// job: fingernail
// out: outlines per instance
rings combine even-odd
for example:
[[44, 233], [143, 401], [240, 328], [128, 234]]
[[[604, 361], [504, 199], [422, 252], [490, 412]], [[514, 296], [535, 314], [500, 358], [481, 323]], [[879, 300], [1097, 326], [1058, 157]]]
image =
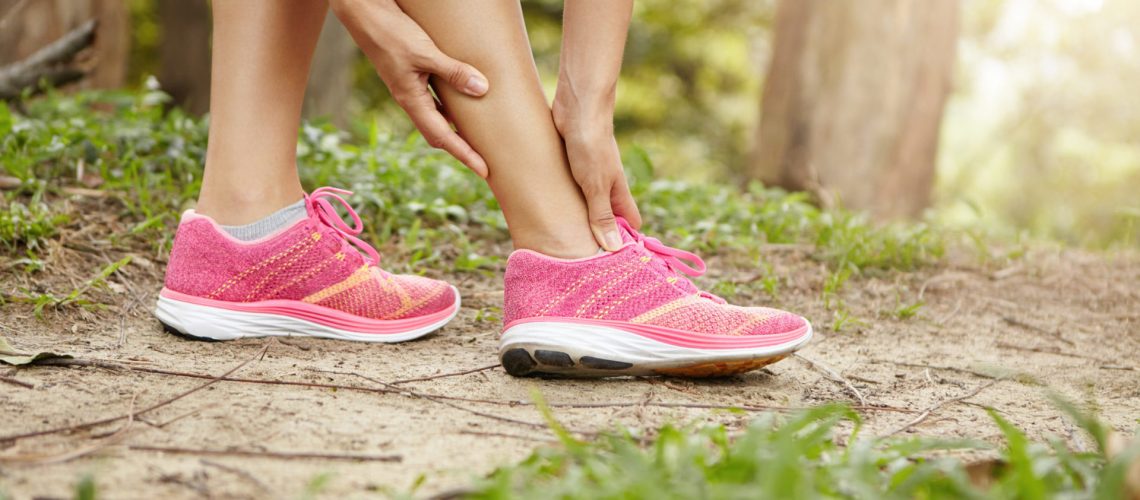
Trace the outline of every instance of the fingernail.
[[604, 236], [607, 248], [615, 251], [622, 246], [622, 242], [619, 234], [615, 231], [612, 230], [607, 232]]
[[481, 95], [487, 92], [488, 88], [488, 83], [482, 78], [478, 76], [471, 76], [467, 82], [466, 88], [469, 92], [477, 95]]

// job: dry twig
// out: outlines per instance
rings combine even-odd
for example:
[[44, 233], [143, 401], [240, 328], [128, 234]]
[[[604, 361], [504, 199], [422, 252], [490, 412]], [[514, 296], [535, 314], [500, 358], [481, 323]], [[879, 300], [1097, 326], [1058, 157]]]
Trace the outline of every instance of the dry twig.
[[83, 423], [40, 430], [5, 436], [0, 436], [0, 442], [12, 441], [32, 437], [65, 432], [72, 432], [118, 421], [130, 417], [130, 418], [150, 412], [166, 406], [208, 387], [222, 380], [262, 356], [267, 352], [269, 345], [267, 344], [252, 357], [219, 376], [213, 377], [207, 382], [175, 396], [149, 406], [133, 414], [127, 414], [90, 421]]
[[247, 471], [209, 460], [205, 459], [200, 459], [199, 462], [204, 465], [214, 467], [229, 472], [245, 479], [253, 483], [259, 488], [264, 491], [268, 491], [270, 488], [262, 481]]
[[1050, 349], [1034, 347], [1027, 347], [1005, 342], [996, 342], [996, 347], [1028, 352], [1047, 354], [1068, 357], [1090, 360], [1100, 363], [1104, 363], [1104, 360], [1093, 357], [1080, 354], [1064, 352], [1058, 349]]
[[552, 439], [533, 436], [497, 432], [478, 431], [466, 429], [462, 429], [458, 432], [462, 434], [486, 437], [497, 437], [524, 440], [557, 444], [559, 441]]
[[874, 363], [883, 363], [909, 367], [940, 370], [952, 371], [960, 373], [972, 375], [980, 378], [991, 379], [997, 379], [1002, 377], [959, 367], [905, 362], [883, 359], [869, 359], [868, 361]]
[[137, 393], [131, 399], [126, 416], [127, 422], [118, 430], [98, 442], [66, 452], [57, 454], [43, 454], [37, 453], [31, 454], [0, 456], [0, 463], [10, 463], [47, 464], [60, 463], [85, 456], [105, 448], [122, 440], [127, 434], [135, 420], [134, 404], [137, 398]]
[[35, 385], [31, 383], [27, 382], [4, 376], [0, 376], [0, 382], [2, 382], [21, 387], [29, 389], [35, 389]]
[[1075, 346], [1075, 343], [1063, 337], [1059, 329], [1051, 331], [1041, 327], [1009, 315], [1003, 315], [1002, 320], [1008, 324], [1031, 330], [1051, 336], [1070, 346]]
[[[217, 381], [228, 382], [356, 391], [369, 393], [421, 395], [444, 400], [512, 407], [519, 406], [532, 406], [533, 402], [521, 400], [495, 400], [422, 393], [401, 388], [369, 387], [342, 384], [230, 377], [221, 377]], [[142, 366], [126, 366], [102, 360], [68, 359], [50, 359], [34, 366], [85, 366], [117, 370], [126, 370], [179, 377], [206, 379], [215, 379], [212, 375], [161, 369]], [[674, 408], [725, 410], [737, 410], [753, 412], [773, 411], [783, 412], [804, 410], [808, 408], [770, 405], [729, 405], [679, 402], [648, 402], [646, 406]], [[618, 402], [601, 402], [599, 403], [547, 403], [551, 408], [617, 408], [637, 405], [642, 403]], [[879, 411], [905, 413], [915, 413], [915, 410], [888, 406], [856, 405], [851, 408], [860, 411]]]
[[985, 389], [994, 385], [1004, 379], [999, 378], [980, 385], [968, 393], [957, 397], [941, 401], [931, 406], [918, 415], [917, 417], [901, 427], [886, 435], [892, 436], [903, 432], [924, 421], [935, 411], [949, 404], [966, 400], [975, 396]]
[[859, 390], [845, 378], [835, 371], [821, 362], [814, 361], [796, 352], [793, 356], [804, 361], [814, 368], [820, 371], [830, 380], [843, 385], [857, 397], [862, 406], [867, 406], [867, 402], [865, 398]]
[[387, 383], [387, 385], [394, 386], [409, 383], [418, 382], [450, 377], [459, 376], [480, 372], [497, 368], [502, 365], [497, 363], [492, 365], [461, 371], [409, 379], [399, 380]]
[[402, 455], [341, 454], [308, 452], [282, 452], [247, 450], [220, 450], [142, 445], [129, 445], [128, 448], [132, 450], [158, 452], [163, 453], [202, 456], [225, 456], [278, 459], [321, 460], [332, 460], [362, 462], [402, 462]]
[[454, 408], [481, 417], [537, 428], [545, 428], [546, 424], [538, 422], [532, 422], [505, 417], [464, 407], [449, 401], [436, 395], [407, 390], [398, 389], [388, 383], [361, 374], [349, 372], [329, 371], [324, 372], [358, 377], [363, 379], [380, 385], [394, 392], [426, 400]]

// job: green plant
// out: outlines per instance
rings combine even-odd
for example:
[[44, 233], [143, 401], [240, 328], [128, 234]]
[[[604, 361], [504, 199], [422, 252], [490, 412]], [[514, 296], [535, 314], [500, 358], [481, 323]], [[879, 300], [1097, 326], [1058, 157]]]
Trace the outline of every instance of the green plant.
[[59, 226], [66, 224], [70, 219], [66, 214], [55, 213], [36, 195], [27, 204], [16, 201], [12, 201], [8, 203], [7, 209], [0, 209], [0, 240], [7, 251], [13, 251], [23, 246], [30, 251], [38, 250], [45, 241], [56, 235]]
[[909, 319], [916, 316], [925, 303], [920, 300], [909, 304], [903, 303], [900, 297], [896, 296], [896, 309], [890, 314], [897, 319], [902, 320]]
[[74, 500], [96, 500], [98, 497], [97, 490], [97, 486], [93, 476], [89, 474], [82, 477], [75, 487]]
[[319, 498], [323, 491], [327, 489], [332, 479], [333, 475], [332, 473], [324, 472], [315, 475], [308, 481], [300, 498], [304, 500], [310, 500]]
[[492, 307], [485, 307], [478, 310], [474, 319], [477, 322], [485, 322], [496, 323], [501, 321], [501, 307], [490, 306]]
[[[206, 146], [206, 122], [163, 107], [168, 98], [152, 85], [138, 92], [83, 92], [65, 95], [54, 93], [23, 103], [24, 115], [0, 107], [0, 171], [19, 180], [19, 188], [7, 195], [17, 217], [0, 215], [0, 231], [11, 253], [53, 237], [52, 227], [67, 221], [62, 201], [80, 170], [113, 202], [130, 229], [110, 239], [116, 246], [142, 242], [166, 249], [180, 212], [191, 205], [199, 187]], [[507, 241], [506, 223], [487, 185], [441, 151], [430, 149], [419, 135], [392, 135], [374, 121], [356, 136], [325, 123], [306, 123], [298, 135], [298, 161], [304, 186], [338, 185], [356, 192], [349, 200], [367, 224], [363, 237], [397, 257], [384, 263], [399, 272], [419, 271], [428, 266], [462, 272], [491, 272], [501, 267], [501, 259], [486, 252], [489, 244]], [[881, 226], [846, 210], [820, 210], [803, 193], [790, 193], [753, 183], [743, 190], [733, 186], [656, 178], [651, 157], [635, 146], [626, 150], [625, 163], [647, 224], [645, 230], [672, 245], [709, 253], [738, 254], [760, 261], [766, 245], [801, 245], [809, 248], [811, 257], [826, 263], [834, 271], [857, 274], [870, 269], [911, 269], [936, 260], [942, 255], [943, 233], [925, 224]], [[769, 294], [775, 294], [775, 278], [763, 283]]]
[[855, 270], [853, 267], [848, 266], [839, 269], [829, 274], [825, 279], [821, 293], [821, 298], [824, 302], [825, 308], [843, 308], [843, 304], [842, 300], [838, 299], [837, 295], [847, 281], [852, 275]]
[[770, 298], [777, 299], [779, 295], [778, 290], [779, 280], [772, 266], [769, 262], [762, 262], [762, 266], [764, 270], [763, 275], [757, 280], [761, 287]]
[[[822, 406], [784, 417], [765, 413], [736, 435], [720, 424], [701, 428], [666, 426], [652, 432], [652, 439], [630, 430], [618, 430], [591, 441], [580, 441], [559, 425], [540, 398], [535, 398], [562, 446], [539, 449], [521, 463], [498, 469], [469, 492], [469, 498], [806, 498], [1122, 498], [1123, 471], [1133, 456], [1108, 459], [1103, 452], [1071, 452], [1062, 442], [1034, 443], [994, 412], [989, 413], [1005, 437], [1006, 446], [995, 450], [985, 443], [921, 438], [891, 439], [862, 436], [859, 415], [841, 405]], [[968, 465], [950, 454], [957, 450], [987, 450], [999, 457], [985, 478], [971, 477]], [[1092, 435], [1098, 433], [1094, 419], [1074, 412], [1076, 422]], [[1129, 453], [1140, 453], [1139, 443]]]
[[49, 292], [33, 292], [27, 289], [23, 290], [24, 295], [11, 297], [12, 301], [33, 303], [35, 315], [39, 318], [43, 318], [43, 311], [47, 308], [58, 308], [70, 305], [76, 305], [87, 308], [102, 306], [83, 297], [92, 289], [104, 285], [107, 278], [131, 261], [132, 257], [128, 256], [109, 264], [93, 277], [74, 289], [66, 295], [59, 296]]
[[845, 304], [840, 304], [833, 312], [833, 319], [831, 327], [832, 331], [836, 332], [840, 332], [849, 325], [862, 326], [866, 326], [869, 324], [861, 318], [851, 315], [850, 311]]

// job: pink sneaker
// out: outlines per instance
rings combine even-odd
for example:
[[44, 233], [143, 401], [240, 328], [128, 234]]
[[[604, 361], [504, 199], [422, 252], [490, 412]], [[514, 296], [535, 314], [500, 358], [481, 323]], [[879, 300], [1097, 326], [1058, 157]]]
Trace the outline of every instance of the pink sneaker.
[[[351, 192], [332, 188], [319, 188], [305, 198], [308, 217], [272, 235], [248, 243], [229, 236], [210, 218], [188, 211], [184, 213], [174, 240], [163, 289], [158, 300], [156, 316], [168, 329], [188, 336], [219, 340], [268, 336], [308, 336], [374, 342], [398, 342], [421, 337], [447, 324], [457, 313], [461, 304], [457, 289], [444, 282], [421, 277], [389, 274], [378, 267], [379, 254], [356, 236], [362, 231], [362, 221], [340, 195]], [[341, 218], [330, 199], [346, 207], [355, 225], [349, 227]]]
[[797, 315], [775, 309], [727, 305], [723, 299], [697, 289], [682, 273], [692, 276], [703, 274], [706, 265], [696, 255], [665, 246], [656, 239], [643, 236], [619, 218], [625, 244], [620, 251], [574, 260], [554, 259], [529, 250], [517, 250], [509, 257], [505, 278], [504, 330], [500, 341], [500, 357], [505, 370], [514, 376], [556, 374], [596, 376], [635, 375], [723, 376], [757, 369], [779, 360], [805, 345], [813, 335], [809, 322]]

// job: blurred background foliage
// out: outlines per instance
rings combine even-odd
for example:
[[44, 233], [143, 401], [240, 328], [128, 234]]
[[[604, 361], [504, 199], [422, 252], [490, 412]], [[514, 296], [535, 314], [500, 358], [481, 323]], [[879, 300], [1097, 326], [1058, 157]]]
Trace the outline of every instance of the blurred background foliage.
[[966, 2], [955, 89], [946, 114], [938, 165], [939, 216], [946, 221], [962, 224], [979, 223], [1008, 234], [1021, 231], [1070, 243], [1100, 247], [1117, 244], [1140, 245], [1140, 100], [1136, 99], [1140, 72], [1140, 3], [1128, 0], [981, 0]]
[[[952, 82], [938, 135], [933, 196], [926, 217], [947, 226], [967, 228], [1012, 239], [1046, 239], [1096, 248], [1140, 246], [1140, 106], [1135, 96], [1140, 74], [1140, 4], [1129, 0], [961, 0]], [[651, 156], [655, 176], [692, 182], [746, 185], [750, 161], [757, 146], [765, 77], [771, 62], [779, 1], [773, 0], [637, 0], [620, 84], [615, 126], [619, 142], [626, 150], [643, 149]], [[413, 130], [365, 59], [358, 54], [353, 58], [351, 98], [337, 122], [362, 139], [375, 127], [397, 136]], [[158, 6], [163, 0], [128, 0], [131, 36], [127, 84], [141, 87], [149, 75], [160, 74], [163, 25]], [[539, 71], [551, 98], [557, 71], [562, 0], [523, 0], [523, 6]], [[860, 3], [857, 8], [872, 9], [876, 6]], [[879, 61], [864, 61], [873, 70]]]

